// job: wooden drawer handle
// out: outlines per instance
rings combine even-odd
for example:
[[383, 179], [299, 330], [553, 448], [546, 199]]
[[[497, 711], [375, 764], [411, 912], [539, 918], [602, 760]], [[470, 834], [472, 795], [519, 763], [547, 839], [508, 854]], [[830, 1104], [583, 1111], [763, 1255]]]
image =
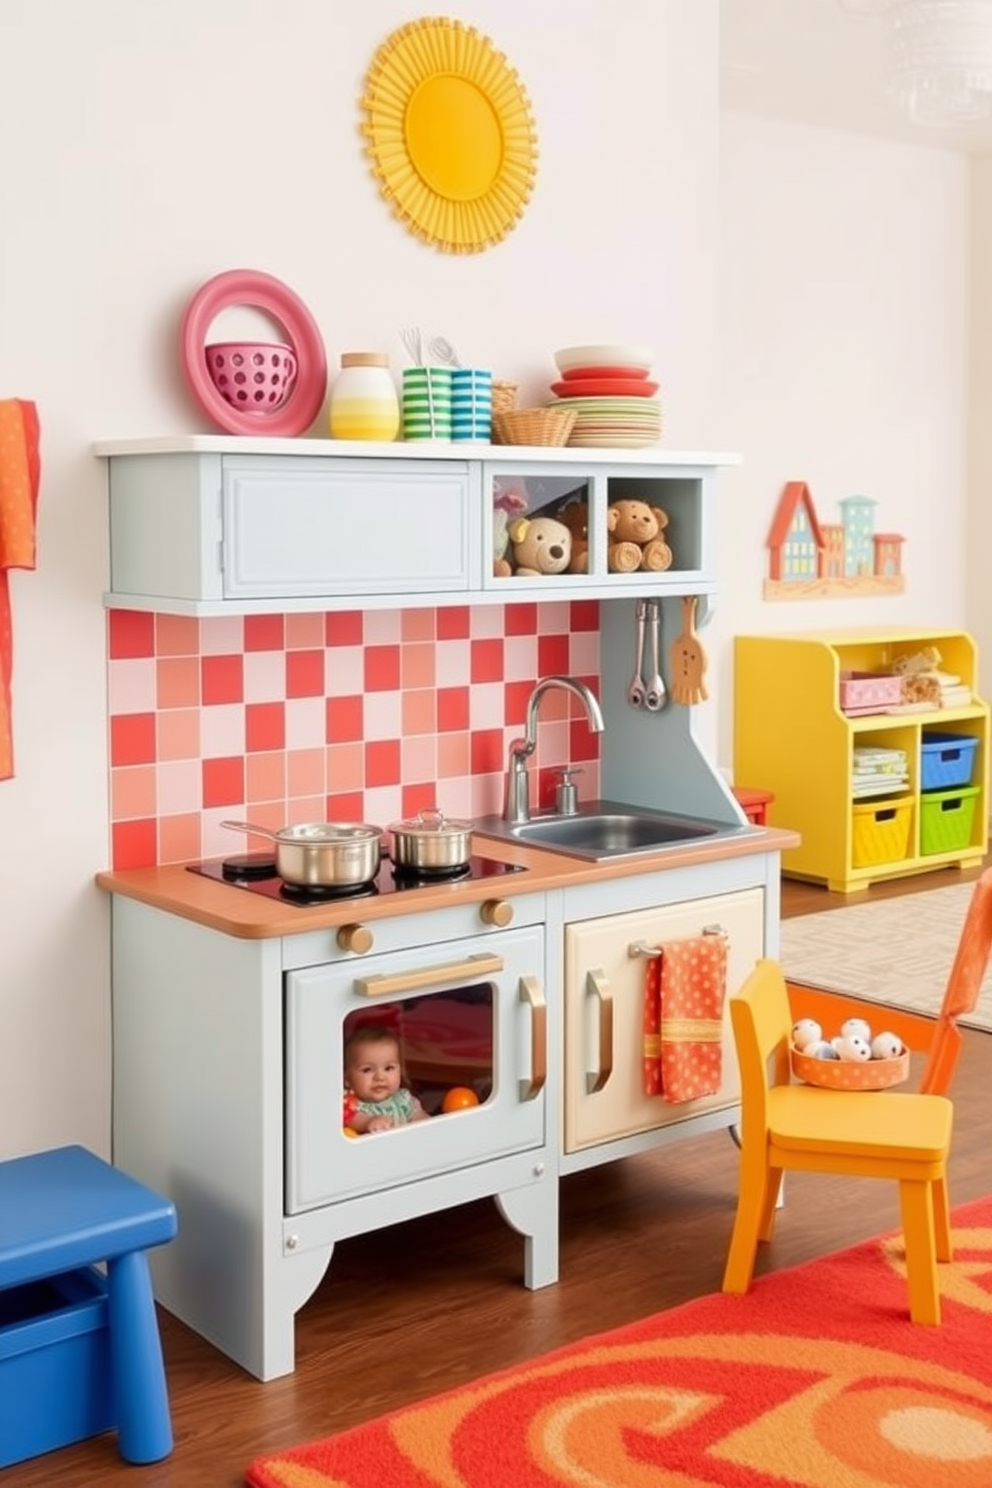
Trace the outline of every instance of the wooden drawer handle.
[[480, 909], [480, 917], [485, 924], [505, 928], [511, 923], [514, 917], [514, 907], [509, 901], [497, 899], [484, 901]]
[[350, 923], [339, 928], [336, 937], [338, 946], [342, 950], [358, 954], [365, 954], [371, 949], [373, 942], [372, 932], [367, 926], [357, 923]]
[[599, 1000], [599, 1038], [598, 1067], [595, 1071], [586, 1073], [586, 1089], [588, 1094], [596, 1093], [604, 1087], [613, 1072], [614, 1016], [613, 998], [608, 979], [600, 968], [588, 970], [587, 982], [593, 994]]
[[532, 1070], [530, 1080], [519, 1080], [518, 1091], [520, 1102], [532, 1101], [541, 1091], [546, 1083], [547, 1071], [547, 1008], [540, 980], [536, 976], [528, 975], [520, 978], [519, 989], [520, 1000], [529, 1004], [531, 1011], [531, 1050]]
[[487, 954], [479, 954], [468, 957], [461, 961], [436, 965], [404, 973], [371, 975], [354, 979], [354, 989], [359, 995], [370, 998], [421, 990], [435, 986], [463, 980], [473, 980], [483, 975], [496, 974], [504, 969], [503, 957]]

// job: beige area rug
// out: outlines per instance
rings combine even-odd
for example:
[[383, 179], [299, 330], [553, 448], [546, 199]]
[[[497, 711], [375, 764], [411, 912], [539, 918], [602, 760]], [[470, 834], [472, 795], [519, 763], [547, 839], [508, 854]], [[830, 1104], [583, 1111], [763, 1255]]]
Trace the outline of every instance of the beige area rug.
[[[965, 882], [951, 886], [792, 918], [782, 921], [780, 960], [788, 979], [927, 1014], [937, 1014], [974, 885]], [[961, 1020], [961, 1024], [992, 1031], [992, 974], [986, 975], [976, 1012]]]

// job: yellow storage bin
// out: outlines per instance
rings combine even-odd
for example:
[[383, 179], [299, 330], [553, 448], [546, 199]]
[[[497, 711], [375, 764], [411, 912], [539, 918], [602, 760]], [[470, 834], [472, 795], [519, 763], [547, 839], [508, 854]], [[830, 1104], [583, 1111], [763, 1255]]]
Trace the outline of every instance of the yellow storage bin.
[[881, 801], [859, 802], [853, 806], [853, 828], [852, 861], [854, 867], [862, 867], [901, 860], [908, 856], [913, 802], [912, 796]]

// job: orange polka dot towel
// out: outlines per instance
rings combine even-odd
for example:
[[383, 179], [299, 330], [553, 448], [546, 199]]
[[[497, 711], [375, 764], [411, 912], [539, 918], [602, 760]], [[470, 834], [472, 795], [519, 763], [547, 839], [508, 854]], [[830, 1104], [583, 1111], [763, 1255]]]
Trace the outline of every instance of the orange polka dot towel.
[[8, 573], [11, 568], [34, 569], [36, 557], [36, 513], [40, 474], [39, 425], [36, 407], [33, 403], [10, 399], [0, 401], [0, 780], [10, 778], [14, 774], [11, 699], [13, 663], [13, 642]]
[[662, 944], [658, 955], [647, 958], [644, 999], [644, 1093], [675, 1103], [689, 1101], [718, 1092], [722, 1078], [722, 1030], [727, 968], [727, 940], [724, 934], [706, 934], [696, 937]]

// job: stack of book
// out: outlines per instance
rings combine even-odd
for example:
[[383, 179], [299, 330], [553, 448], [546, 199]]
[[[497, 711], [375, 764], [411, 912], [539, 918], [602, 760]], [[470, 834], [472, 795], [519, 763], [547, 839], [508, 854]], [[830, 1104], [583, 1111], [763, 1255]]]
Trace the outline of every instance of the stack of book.
[[908, 772], [907, 755], [904, 749], [857, 747], [853, 749], [852, 797], [856, 799], [897, 793], [906, 789], [908, 784]]
[[947, 708], [970, 706], [972, 699], [972, 695], [970, 687], [962, 683], [959, 676], [941, 671], [935, 671], [934, 675], [938, 681], [940, 692], [940, 707]]

